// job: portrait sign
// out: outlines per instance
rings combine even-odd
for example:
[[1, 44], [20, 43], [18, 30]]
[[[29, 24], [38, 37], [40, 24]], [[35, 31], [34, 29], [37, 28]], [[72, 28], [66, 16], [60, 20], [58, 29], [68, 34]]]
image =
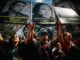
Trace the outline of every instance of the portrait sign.
[[0, 23], [16, 23], [21, 24], [19, 23], [23, 24], [26, 23], [30, 16], [30, 11], [31, 13], [30, 8], [30, 2], [28, 1], [21, 1], [17, 0], [19, 1], [13, 0], [9, 1], [11, 0], [9, 0], [4, 7], [0, 14]]
[[58, 7], [54, 7], [55, 11], [56, 11], [57, 15], [58, 16], [60, 21], [61, 21], [62, 24], [69, 24], [67, 23], [74, 24], [80, 24], [80, 17], [75, 10], [74, 10], [70, 8], [64, 8]]
[[35, 23], [42, 24], [54, 24], [56, 20], [55, 17], [54, 11], [51, 5], [50, 4], [42, 3], [33, 3], [32, 7], [33, 5], [32, 13], [33, 11], [33, 20]]

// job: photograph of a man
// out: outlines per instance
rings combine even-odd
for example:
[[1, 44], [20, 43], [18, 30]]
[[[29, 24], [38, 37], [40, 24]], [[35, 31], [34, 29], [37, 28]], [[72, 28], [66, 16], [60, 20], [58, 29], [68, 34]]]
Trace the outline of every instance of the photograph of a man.
[[0, 14], [0, 21], [4, 23], [8, 23], [6, 22], [13, 23], [22, 23], [27, 22], [27, 21], [29, 18], [29, 16], [20, 12], [26, 7], [27, 3], [23, 1], [14, 1], [13, 3], [9, 5], [8, 11], [4, 12]]

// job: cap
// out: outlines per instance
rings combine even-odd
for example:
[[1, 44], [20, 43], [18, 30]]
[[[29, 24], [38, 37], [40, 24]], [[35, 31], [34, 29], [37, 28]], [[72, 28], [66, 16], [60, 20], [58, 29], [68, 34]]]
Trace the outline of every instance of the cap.
[[43, 30], [41, 33], [41, 35], [44, 34], [48, 35], [48, 31], [47, 30]]
[[64, 32], [64, 36], [65, 35], [72, 37], [72, 34], [68, 32]]

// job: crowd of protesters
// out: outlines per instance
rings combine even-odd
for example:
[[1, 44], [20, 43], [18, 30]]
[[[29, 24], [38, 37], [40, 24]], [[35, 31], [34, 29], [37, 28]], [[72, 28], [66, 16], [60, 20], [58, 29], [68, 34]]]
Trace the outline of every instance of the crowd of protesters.
[[1, 35], [0, 33], [0, 59], [3, 60], [75, 60], [79, 59], [80, 55], [79, 57], [80, 48], [75, 45], [79, 42], [80, 38], [76, 39], [78, 40], [72, 41], [70, 40], [72, 40], [72, 36], [71, 33], [67, 32], [66, 31], [63, 35], [62, 32], [61, 27], [61, 23], [58, 19], [56, 26], [57, 24], [57, 37], [55, 41], [51, 40], [49, 40], [48, 33], [47, 31], [43, 31], [42, 30], [41, 35], [39, 40], [38, 38], [35, 32], [34, 33], [34, 28], [35, 24], [31, 21], [28, 21], [30, 22], [26, 25], [24, 26], [26, 27], [28, 31], [25, 35], [25, 38], [23, 42], [21, 42], [21, 40], [16, 31], [15, 31], [9, 40], [9, 42], [6, 42], [2, 36]]

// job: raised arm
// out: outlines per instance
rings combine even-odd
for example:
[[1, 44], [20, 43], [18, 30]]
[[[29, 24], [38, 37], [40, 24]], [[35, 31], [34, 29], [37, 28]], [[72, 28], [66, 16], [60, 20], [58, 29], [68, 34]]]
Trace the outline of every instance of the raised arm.
[[29, 21], [29, 24], [26, 25], [26, 27], [28, 31], [26, 35], [26, 37], [24, 41], [25, 44], [27, 44], [31, 37], [31, 26]]
[[61, 44], [63, 39], [62, 33], [62, 29], [60, 20], [58, 20], [57, 23], [57, 39]]
[[30, 20], [28, 25], [26, 25], [27, 30], [28, 28], [28, 34], [27, 32], [25, 43], [27, 44], [29, 40], [33, 40], [35, 38], [37, 41], [37, 35], [34, 31], [34, 26], [35, 24], [31, 21]]

